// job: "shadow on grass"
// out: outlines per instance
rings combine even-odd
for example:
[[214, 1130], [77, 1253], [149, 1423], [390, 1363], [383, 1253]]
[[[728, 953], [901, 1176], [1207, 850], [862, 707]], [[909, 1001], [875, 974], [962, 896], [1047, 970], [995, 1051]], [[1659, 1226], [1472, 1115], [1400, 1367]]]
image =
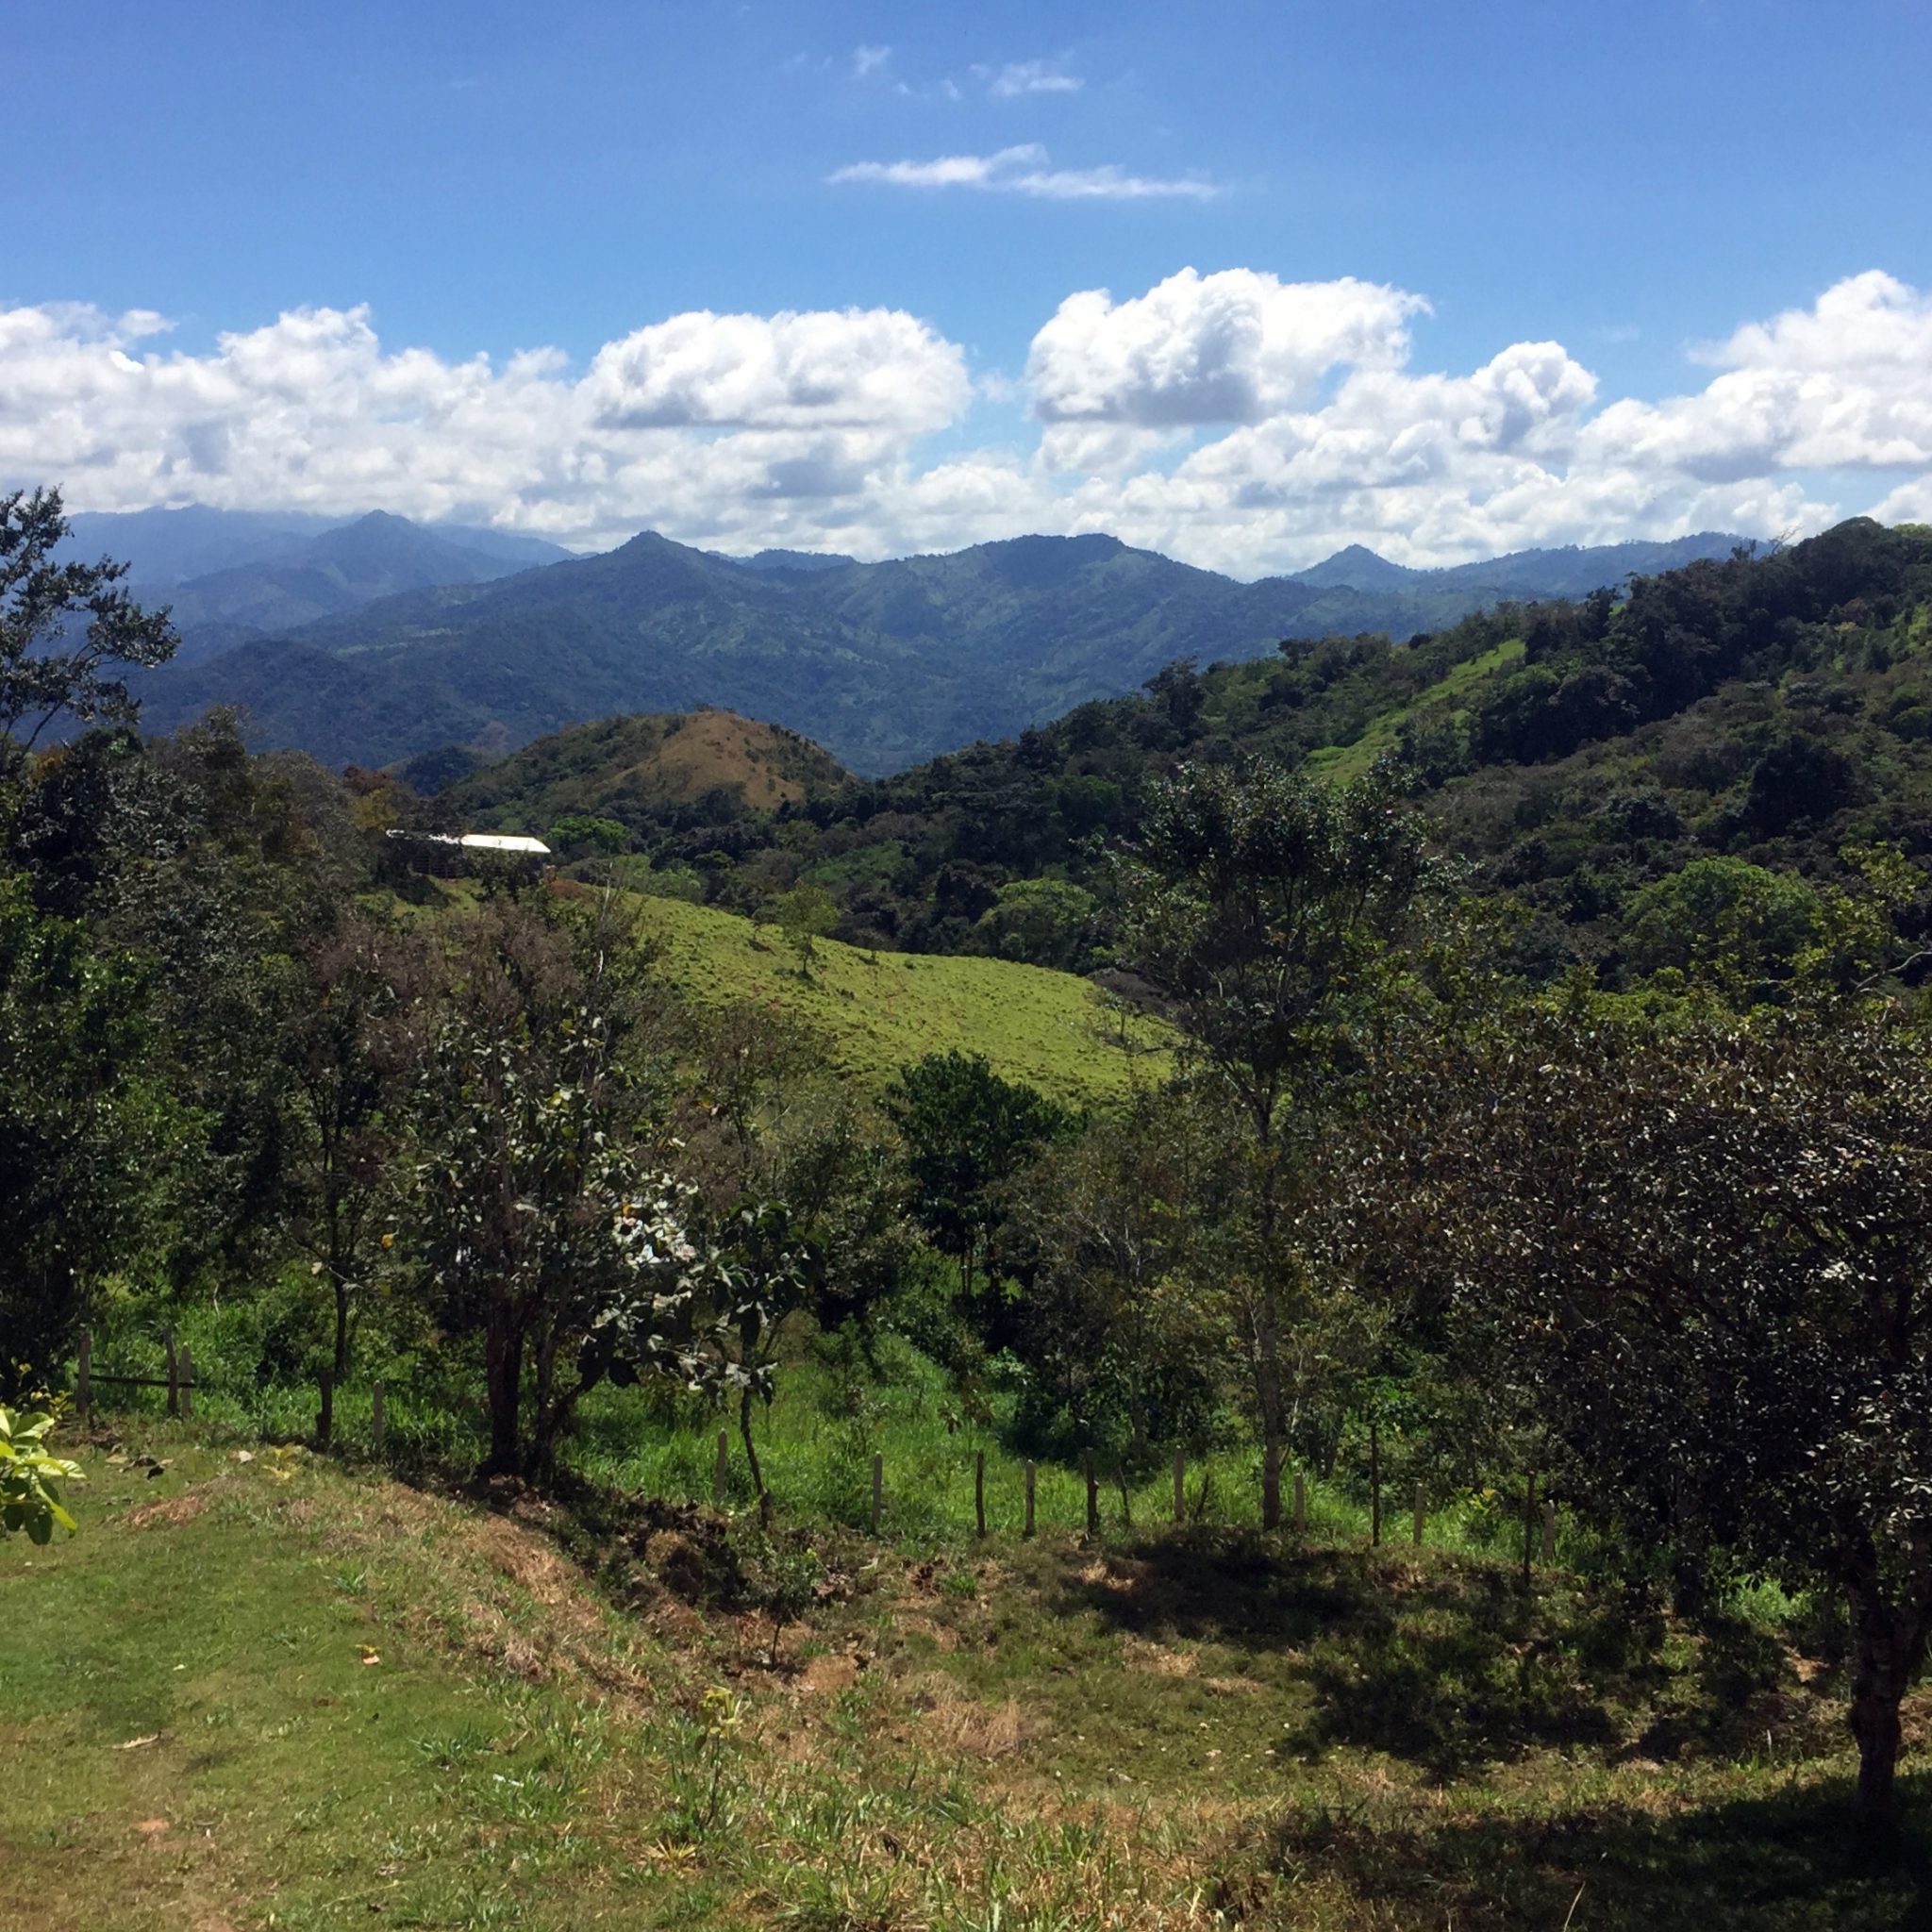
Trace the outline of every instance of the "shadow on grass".
[[[1606, 1932], [1606, 1928], [1641, 1927], [1652, 1932], [1913, 1932], [1932, 1927], [1932, 1777], [1923, 1774], [1901, 1784], [1902, 1826], [1894, 1842], [1875, 1847], [1850, 1827], [1851, 1783], [1836, 1780], [1659, 1818], [1621, 1806], [1531, 1819], [1506, 1817], [1393, 1823], [1310, 1808], [1278, 1823], [1249, 1871], [1255, 1894], [1317, 1877], [1343, 1886], [1382, 1925], [1483, 1932]], [[1232, 1877], [1222, 1904], [1238, 1911], [1259, 1901]]]
[[[1625, 1593], [1547, 1577], [1526, 1592], [1509, 1570], [1441, 1555], [1419, 1563], [1393, 1550], [1301, 1549], [1241, 1530], [1151, 1537], [1101, 1557], [1069, 1563], [1058, 1581], [1061, 1607], [1094, 1610], [1114, 1626], [1147, 1638], [1222, 1644], [1249, 1652], [1262, 1671], [1293, 1676], [1312, 1693], [1312, 1715], [1292, 1746], [1306, 1756], [1341, 1743], [1399, 1755], [1441, 1781], [1536, 1747], [1588, 1748], [1612, 1755], [1624, 1739], [1635, 1756], [1731, 1755], [1759, 1746], [1768, 1732], [1810, 1748], [1820, 1728], [1819, 1704], [1800, 1691], [1782, 1648], [1743, 1624], [1718, 1625], [1667, 1660], [1664, 1620]], [[1835, 1711], [1828, 1740], [1840, 1741]]]

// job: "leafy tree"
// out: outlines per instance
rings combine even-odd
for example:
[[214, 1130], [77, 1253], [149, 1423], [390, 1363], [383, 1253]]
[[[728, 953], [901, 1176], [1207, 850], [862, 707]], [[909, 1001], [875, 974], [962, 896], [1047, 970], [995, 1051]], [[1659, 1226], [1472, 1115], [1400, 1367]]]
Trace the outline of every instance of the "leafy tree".
[[277, 1033], [284, 1209], [290, 1235], [327, 1285], [333, 1305], [332, 1374], [339, 1385], [349, 1372], [353, 1320], [400, 1203], [399, 1168], [406, 1155], [408, 1084], [422, 1049], [422, 964], [415, 947], [359, 914], [309, 943], [295, 963], [288, 1010]]
[[1874, 1823], [1890, 1817], [1903, 1694], [1923, 1666], [1932, 1627], [1932, 1058], [1924, 1035], [1894, 1014], [1802, 1011], [1763, 1021], [1643, 1031], [1574, 1000], [1563, 1013], [1522, 1013], [1460, 1048], [1446, 1041], [1405, 1083], [1357, 1180], [1381, 1203], [1380, 1242], [1412, 1267], [1453, 1276], [1461, 1345], [1497, 1396], [1539, 1417], [1563, 1458], [1563, 1480], [1638, 1547], [1669, 1551], [1688, 1585], [1725, 1557], [1798, 1588], [1828, 1587], [1847, 1602], [1854, 1657], [1851, 1724], [1860, 1753], [1859, 1810]]
[[1082, 1135], [1050, 1144], [1022, 1182], [1015, 1214], [1030, 1243], [1033, 1263], [1020, 1351], [1039, 1380], [1031, 1406], [1041, 1419], [1061, 1414], [1084, 1445], [1112, 1444], [1131, 1463], [1161, 1442], [1200, 1438], [1217, 1401], [1228, 1363], [1217, 1277], [1230, 1187], [1240, 1164], [1226, 1159], [1218, 1117], [1178, 1086], [1138, 1096], [1121, 1115], [1095, 1120]]
[[783, 894], [773, 908], [774, 921], [798, 959], [801, 975], [808, 978], [817, 956], [817, 941], [830, 935], [838, 922], [837, 903], [823, 886], [802, 885]]
[[900, 1130], [914, 1188], [913, 1211], [938, 1247], [959, 1261], [962, 1295], [969, 1298], [1005, 1209], [1000, 1192], [1043, 1146], [1071, 1128], [1074, 1117], [1035, 1090], [999, 1077], [984, 1056], [950, 1049], [904, 1067], [886, 1094], [885, 1110]]
[[178, 643], [165, 610], [150, 613], [137, 606], [122, 584], [129, 566], [104, 560], [93, 564], [55, 561], [55, 552], [69, 531], [58, 490], [0, 495], [0, 779], [10, 776], [53, 720], [64, 713], [83, 723], [132, 723], [140, 708], [113, 667], [151, 668], [168, 660]]
[[1820, 910], [1818, 894], [1800, 878], [1727, 856], [1695, 859], [1679, 871], [1647, 884], [1632, 896], [1624, 912], [1624, 956], [1631, 972], [1646, 976], [1667, 967], [1684, 974], [1693, 981], [1743, 996], [1768, 980], [1788, 978], [1796, 957], [1816, 935]]
[[418, 1083], [414, 1126], [420, 1149], [412, 1204], [416, 1241], [447, 1326], [482, 1338], [491, 1473], [546, 1476], [581, 1396], [621, 1362], [669, 1369], [703, 1385], [702, 1340], [693, 1324], [702, 1284], [686, 1274], [697, 1252], [686, 1227], [686, 1196], [662, 1172], [661, 1099], [639, 1072], [647, 1008], [630, 976], [620, 934], [503, 901], [483, 909], [456, 933]]
[[558, 819], [550, 826], [549, 842], [570, 858], [595, 855], [613, 856], [628, 852], [633, 841], [629, 828], [618, 822], [583, 813], [572, 813]]
[[997, 903], [979, 918], [976, 931], [989, 951], [1000, 957], [1069, 971], [1089, 958], [1096, 929], [1096, 902], [1091, 892], [1064, 879], [1038, 878], [1013, 881], [999, 888]]
[[142, 978], [126, 957], [97, 953], [81, 925], [36, 912], [23, 876], [0, 874], [0, 1393], [46, 1380], [65, 1356], [99, 1277], [142, 1246], [140, 1208], [147, 1170], [158, 1152], [163, 1100], [143, 1081], [148, 1025]]
[[1403, 932], [1432, 874], [1420, 830], [1386, 767], [1334, 791], [1263, 762], [1226, 767], [1186, 765], [1151, 792], [1139, 845], [1120, 865], [1128, 957], [1166, 996], [1193, 1050], [1244, 1125], [1248, 1168], [1244, 1232], [1231, 1263], [1263, 1442], [1263, 1522], [1270, 1528], [1280, 1522], [1280, 1470], [1289, 1420], [1289, 1329], [1298, 1305], [1312, 1313], [1311, 1272], [1292, 1239], [1329, 1109], [1376, 1022], [1390, 942]]

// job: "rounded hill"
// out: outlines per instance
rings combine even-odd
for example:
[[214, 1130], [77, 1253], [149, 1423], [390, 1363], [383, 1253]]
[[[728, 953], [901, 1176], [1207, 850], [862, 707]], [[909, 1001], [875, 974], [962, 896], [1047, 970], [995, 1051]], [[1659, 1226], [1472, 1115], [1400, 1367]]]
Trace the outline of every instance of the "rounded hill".
[[749, 720], [727, 710], [707, 708], [687, 712], [619, 716], [575, 726], [544, 737], [462, 779], [446, 793], [448, 800], [477, 824], [548, 824], [570, 814], [585, 814], [636, 826], [661, 817], [666, 808], [732, 802], [743, 808], [769, 810], [837, 792], [852, 783], [851, 775], [824, 750], [786, 727]]

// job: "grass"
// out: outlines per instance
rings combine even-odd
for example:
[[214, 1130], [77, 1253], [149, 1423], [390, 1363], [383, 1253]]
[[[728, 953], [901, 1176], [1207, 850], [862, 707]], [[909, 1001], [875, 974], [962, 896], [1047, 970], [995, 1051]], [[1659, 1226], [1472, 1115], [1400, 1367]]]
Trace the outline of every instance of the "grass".
[[[966, 1402], [943, 1371], [900, 1337], [879, 1337], [878, 1374], [843, 1372], [801, 1342], [779, 1370], [774, 1404], [754, 1409], [754, 1431], [765, 1482], [789, 1521], [830, 1531], [870, 1529], [872, 1457], [882, 1457], [882, 1537], [907, 1552], [929, 1554], [958, 1546], [976, 1531], [975, 1457], [983, 1455], [989, 1528], [1016, 1533], [1024, 1524], [1026, 1454], [1017, 1439], [1014, 1395], [995, 1387]], [[565, 1455], [573, 1474], [605, 1489], [694, 1506], [713, 1503], [718, 1437], [726, 1435], [727, 1506], [747, 1510], [757, 1502], [735, 1421], [663, 1383], [592, 1390]], [[195, 1418], [246, 1441], [308, 1440], [314, 1432], [319, 1394], [301, 1384], [256, 1379], [262, 1348], [258, 1308], [238, 1301], [222, 1310], [183, 1309], [178, 1333], [196, 1363]], [[398, 1357], [386, 1372], [373, 1364], [333, 1397], [334, 1443], [349, 1455], [369, 1457], [373, 1447], [373, 1380], [385, 1381], [385, 1456], [390, 1466], [414, 1472], [472, 1467], [485, 1448], [482, 1409], [472, 1393], [460, 1407], [416, 1357]], [[1189, 1521], [1208, 1528], [1259, 1527], [1260, 1451], [1230, 1427], [1229, 1439], [1186, 1460], [1183, 1503]], [[1520, 1548], [1518, 1524], [1497, 1499], [1439, 1494], [1427, 1499], [1425, 1547], [1502, 1557]], [[1125, 1472], [1109, 1455], [1095, 1459], [1102, 1521], [1113, 1530], [1166, 1523], [1173, 1517], [1172, 1465]], [[1079, 1532], [1086, 1526], [1086, 1482], [1076, 1457], [1035, 1455], [1035, 1522], [1042, 1531]], [[1367, 1543], [1372, 1507], [1358, 1486], [1305, 1474], [1307, 1524], [1314, 1536]], [[159, 1375], [165, 1364], [158, 1341], [129, 1330], [107, 1329], [96, 1338], [96, 1368]], [[1412, 1538], [1412, 1489], [1391, 1480], [1384, 1492], [1384, 1540], [1392, 1547]], [[117, 1400], [129, 1418], [155, 1426], [165, 1417], [164, 1391], [121, 1391]], [[1557, 1553], [1564, 1562], [1583, 1550], [1565, 1519]]]
[[754, 1001], [778, 1007], [807, 1024], [823, 1040], [832, 1068], [876, 1087], [925, 1054], [956, 1049], [983, 1054], [1003, 1077], [1024, 1081], [1067, 1105], [1092, 1105], [1122, 1096], [1137, 1084], [1158, 1084], [1170, 1071], [1171, 1034], [1155, 1021], [1115, 1013], [1091, 983], [1075, 975], [995, 958], [872, 952], [829, 940], [818, 940], [808, 978], [779, 932], [730, 913], [669, 898], [639, 899], [641, 928], [662, 947], [663, 971], [694, 1002]]
[[1522, 640], [1508, 640], [1477, 656], [1454, 665], [1446, 675], [1405, 703], [1378, 714], [1352, 744], [1322, 746], [1309, 752], [1305, 764], [1311, 773], [1341, 784], [1365, 775], [1378, 758], [1397, 752], [1402, 725], [1427, 708], [1455, 708], [1455, 702], [1483, 678], [1523, 657], [1524, 646]]
[[[693, 1512], [640, 1508], [596, 1528], [520, 1495], [486, 1508], [296, 1455], [287, 1472], [208, 1425], [132, 1423], [88, 1453], [81, 1535], [42, 1551], [0, 1547], [0, 1610], [11, 1634], [0, 1675], [0, 1923], [15, 1927], [484, 1926], [805, 1927], [932, 1932], [1104, 1927], [1550, 1928], [1895, 1927], [1921, 1922], [1931, 1793], [1912, 1775], [1902, 1850], [1865, 1855], [1842, 1832], [1847, 1775], [1835, 1684], [1761, 1628], [1688, 1632], [1557, 1576], [1525, 1596], [1497, 1564], [1461, 1556], [1279, 1543], [1236, 1527], [1024, 1542], [1004, 1533], [935, 1558], [823, 1534], [817, 1599], [778, 1641], [735, 1584], [756, 1541]], [[156, 1477], [125, 1458], [140, 1449], [167, 1464]]]

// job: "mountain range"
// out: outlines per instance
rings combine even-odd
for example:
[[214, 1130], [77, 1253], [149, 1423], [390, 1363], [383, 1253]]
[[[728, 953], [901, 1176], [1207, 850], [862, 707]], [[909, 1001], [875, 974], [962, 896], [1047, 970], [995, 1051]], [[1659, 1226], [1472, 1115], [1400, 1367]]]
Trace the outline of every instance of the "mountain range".
[[278, 513], [235, 512], [192, 507], [125, 513], [78, 513], [70, 519], [69, 551], [88, 558], [106, 554], [129, 564], [129, 586], [143, 601], [168, 604], [182, 641], [176, 662], [192, 663], [237, 643], [357, 609], [396, 593], [441, 584], [482, 582], [573, 555], [543, 541], [466, 525], [424, 525], [379, 510], [347, 521]]
[[[1236, 661], [1270, 652], [1281, 639], [1375, 631], [1407, 637], [1503, 598], [1571, 595], [1697, 558], [1726, 555], [1740, 540], [1709, 533], [1668, 543], [1535, 552], [1446, 571], [1409, 571], [1357, 547], [1304, 574], [1244, 583], [1103, 537], [1028, 537], [877, 564], [779, 551], [733, 559], [645, 533], [611, 552], [525, 569], [399, 519], [373, 517], [304, 540], [299, 559], [275, 558], [188, 579], [171, 593], [188, 641], [180, 660], [142, 681], [148, 723], [167, 729], [216, 705], [239, 705], [252, 743], [303, 748], [329, 764], [389, 765], [454, 744], [490, 757], [575, 722], [618, 714], [722, 708], [803, 732], [858, 773], [881, 774], [978, 740], [1008, 736], [1094, 699], [1130, 692], [1176, 658]], [[363, 597], [363, 588], [387, 580], [393, 593]]]

